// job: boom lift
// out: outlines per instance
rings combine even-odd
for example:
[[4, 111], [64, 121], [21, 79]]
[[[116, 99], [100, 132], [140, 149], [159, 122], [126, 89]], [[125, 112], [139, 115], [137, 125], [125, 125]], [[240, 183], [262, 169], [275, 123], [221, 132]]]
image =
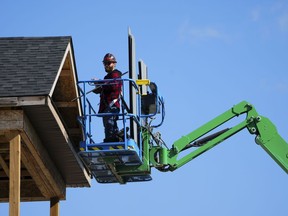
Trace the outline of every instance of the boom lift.
[[[159, 132], [154, 133], [154, 129], [162, 125], [165, 115], [164, 100], [159, 94], [157, 85], [147, 79], [146, 65], [141, 61], [138, 62], [139, 66], [139, 76], [136, 75], [135, 64], [135, 47], [134, 38], [129, 29], [128, 44], [129, 42], [129, 78], [116, 79], [123, 82], [123, 94], [121, 97], [121, 110], [119, 114], [119, 119], [123, 128], [119, 135], [122, 139], [122, 142], [100, 143], [95, 142], [92, 134], [93, 130], [91, 124], [95, 118], [100, 118], [108, 113], [97, 114], [88, 97], [88, 89], [96, 85], [112, 85], [115, 80], [95, 81], [81, 81], [78, 83], [81, 94], [81, 101], [83, 108], [83, 116], [78, 117], [85, 135], [84, 139], [80, 144], [80, 150], [79, 155], [90, 172], [93, 177], [100, 183], [117, 183], [124, 184], [128, 182], [148, 181], [152, 179], [150, 175], [152, 166], [163, 172], [176, 170], [200, 155], [242, 130], [247, 129], [250, 134], [255, 136], [255, 142], [261, 146], [278, 164], [288, 174], [288, 144], [278, 133], [276, 128], [268, 118], [259, 115], [255, 109], [250, 103], [243, 101], [233, 107], [192, 132], [174, 142], [170, 149], [162, 139]], [[243, 121], [231, 127], [219, 130], [220, 126], [236, 117], [245, 116]], [[156, 125], [151, 124], [160, 115], [160, 122]], [[126, 102], [129, 95], [129, 104]], [[218, 129], [218, 133], [213, 131]]]

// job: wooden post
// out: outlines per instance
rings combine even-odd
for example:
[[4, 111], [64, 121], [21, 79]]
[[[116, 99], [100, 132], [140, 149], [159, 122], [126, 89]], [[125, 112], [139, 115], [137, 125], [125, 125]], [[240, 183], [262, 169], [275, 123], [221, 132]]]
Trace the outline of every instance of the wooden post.
[[52, 197], [50, 200], [50, 216], [59, 216], [59, 198], [57, 197]]
[[21, 157], [21, 138], [19, 134], [14, 134], [10, 140], [10, 153], [9, 182], [9, 215], [12, 216], [19, 216], [20, 214], [20, 187]]

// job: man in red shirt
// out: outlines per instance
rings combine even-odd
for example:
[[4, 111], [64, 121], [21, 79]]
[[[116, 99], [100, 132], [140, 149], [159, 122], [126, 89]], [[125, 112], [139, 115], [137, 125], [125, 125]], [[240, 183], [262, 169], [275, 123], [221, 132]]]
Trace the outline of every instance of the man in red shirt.
[[107, 74], [104, 78], [108, 82], [103, 82], [100, 87], [95, 90], [94, 93], [100, 93], [100, 102], [99, 113], [104, 113], [109, 115], [103, 116], [103, 122], [105, 134], [104, 142], [119, 142], [119, 138], [117, 135], [119, 131], [117, 123], [118, 117], [120, 110], [120, 96], [122, 88], [122, 81], [114, 79], [120, 79], [122, 74], [119, 70], [115, 69], [117, 61], [114, 55], [110, 53], [108, 53], [104, 56], [103, 61], [104, 67]]

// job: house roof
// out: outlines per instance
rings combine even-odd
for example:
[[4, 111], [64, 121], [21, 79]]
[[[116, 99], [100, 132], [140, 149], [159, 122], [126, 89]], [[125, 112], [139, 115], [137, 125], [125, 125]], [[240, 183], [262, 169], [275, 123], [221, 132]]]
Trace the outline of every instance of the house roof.
[[0, 38], [0, 86], [1, 84], [0, 93], [0, 97], [15, 96], [48, 95], [55, 80], [57, 74], [66, 49], [68, 44], [71, 40], [71, 37], [67, 36], [68, 37], [20, 37]]
[[62, 176], [67, 187], [82, 187], [90, 186], [90, 176], [77, 154], [79, 150], [79, 143], [83, 138], [83, 131], [77, 120], [82, 113], [81, 105], [79, 100], [72, 100], [79, 95], [77, 84], [78, 81], [73, 49], [72, 38], [69, 36], [59, 37], [12, 37], [0, 38], [0, 109], [18, 109], [22, 110], [32, 124], [44, 147]]

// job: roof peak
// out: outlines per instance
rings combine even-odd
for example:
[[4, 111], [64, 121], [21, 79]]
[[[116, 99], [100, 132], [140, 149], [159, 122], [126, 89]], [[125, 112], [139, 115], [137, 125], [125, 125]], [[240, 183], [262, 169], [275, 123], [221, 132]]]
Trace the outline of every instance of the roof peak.
[[19, 36], [11, 37], [13, 36], [9, 37], [11, 36], [7, 37], [0, 37], [0, 39], [47, 39], [52, 38], [50, 39], [65, 38], [72, 38], [72, 36]]

